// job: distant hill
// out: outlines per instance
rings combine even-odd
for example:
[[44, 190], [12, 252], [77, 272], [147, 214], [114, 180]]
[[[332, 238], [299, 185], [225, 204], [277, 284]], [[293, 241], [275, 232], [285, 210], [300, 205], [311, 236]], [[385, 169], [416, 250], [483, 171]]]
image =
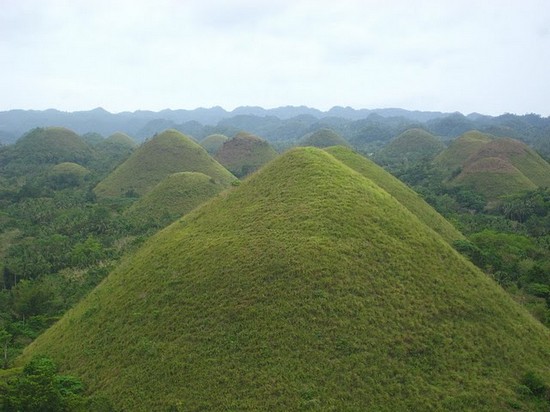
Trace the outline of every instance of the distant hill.
[[456, 240], [464, 239], [464, 236], [451, 224], [438, 213], [429, 205], [415, 192], [382, 168], [370, 160], [348, 148], [339, 146], [325, 149], [326, 151], [346, 165], [353, 169], [372, 181], [386, 191], [391, 195], [411, 212], [417, 216], [421, 221], [440, 235], [450, 244]]
[[48, 173], [48, 180], [54, 187], [59, 188], [71, 187], [80, 185], [84, 180], [85, 177], [90, 174], [90, 171], [86, 168], [78, 164], [70, 162], [64, 162], [56, 165], [51, 168]]
[[64, 162], [73, 162], [81, 165], [85, 165], [94, 157], [94, 152], [90, 146], [85, 143], [81, 137], [74, 132], [68, 129], [60, 127], [35, 128], [17, 140], [15, 144], [7, 148], [2, 154], [0, 160], [0, 164], [8, 174], [27, 174], [45, 167]]
[[215, 158], [234, 175], [240, 178], [245, 176], [253, 172], [277, 156], [277, 152], [272, 148], [268, 142], [254, 135], [244, 132], [240, 132], [231, 139], [224, 142], [222, 146], [218, 151]]
[[349, 143], [341, 136], [333, 130], [328, 128], [323, 128], [305, 136], [299, 143], [300, 146], [311, 146], [321, 148], [340, 145], [341, 146], [349, 147]]
[[423, 129], [414, 128], [405, 131], [391, 141], [377, 154], [377, 158], [387, 164], [408, 162], [413, 163], [422, 160], [431, 160], [440, 152], [445, 148], [444, 144], [436, 137]]
[[437, 155], [434, 159], [435, 163], [448, 170], [454, 170], [462, 166], [470, 156], [477, 152], [486, 144], [495, 138], [495, 137], [478, 131], [473, 130], [465, 133], [456, 139], [452, 141], [448, 148]]
[[484, 411], [545, 410], [548, 404], [536, 398], [530, 388], [548, 387], [550, 380], [550, 332], [514, 301], [496, 283], [456, 252], [451, 246], [384, 189], [324, 151], [310, 147], [288, 151], [237, 186], [159, 232], [117, 268], [89, 295], [26, 349], [19, 364], [38, 354], [50, 355], [66, 373], [81, 377], [92, 394], [106, 397], [119, 410], [289, 410], [379, 411], [469, 410]]
[[137, 143], [129, 136], [121, 132], [116, 132], [95, 145], [95, 149], [97, 153], [96, 159], [94, 163], [94, 168], [102, 172], [107, 173], [111, 171], [130, 156], [137, 147]]
[[210, 155], [214, 156], [223, 145], [229, 139], [227, 136], [220, 134], [211, 134], [201, 141], [200, 143]]
[[192, 172], [181, 172], [170, 175], [165, 178], [151, 190], [126, 210], [125, 215], [137, 221], [144, 222], [149, 225], [164, 226], [179, 218], [222, 191], [226, 186], [215, 182], [213, 178], [202, 173]]
[[504, 196], [516, 194], [540, 187], [550, 187], [550, 165], [535, 152], [524, 143], [510, 138], [498, 138], [481, 145], [477, 151], [468, 157], [462, 166], [461, 172], [451, 180], [452, 184], [468, 186], [492, 201]]
[[234, 179], [232, 175], [211, 157], [207, 153], [201, 146], [182, 134], [175, 130], [167, 130], [146, 142], [141, 146], [123, 163], [97, 185], [94, 191], [99, 197], [115, 197], [133, 194], [141, 196], [148, 192], [157, 184], [170, 174], [185, 171], [203, 173], [211, 177], [217, 182], [227, 187]]

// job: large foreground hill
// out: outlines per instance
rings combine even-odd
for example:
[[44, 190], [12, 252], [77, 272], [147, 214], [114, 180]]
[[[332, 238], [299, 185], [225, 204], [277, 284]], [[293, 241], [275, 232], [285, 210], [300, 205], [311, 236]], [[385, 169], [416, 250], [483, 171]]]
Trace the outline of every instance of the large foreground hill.
[[550, 333], [491, 280], [453, 250], [446, 241], [377, 184], [320, 149], [302, 148], [287, 152], [241, 184], [164, 229], [120, 265], [96, 290], [26, 349], [22, 361], [38, 353], [50, 355], [68, 372], [82, 377], [92, 392], [108, 397], [117, 408], [125, 410], [356, 410], [396, 411], [403, 410], [535, 410], [544, 407], [521, 386], [525, 376], [536, 376], [547, 384], [550, 380]]

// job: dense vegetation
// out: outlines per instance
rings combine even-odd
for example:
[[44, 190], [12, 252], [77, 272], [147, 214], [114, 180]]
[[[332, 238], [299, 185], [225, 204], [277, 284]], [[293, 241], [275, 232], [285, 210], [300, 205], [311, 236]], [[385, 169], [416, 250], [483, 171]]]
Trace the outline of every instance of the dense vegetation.
[[550, 380], [550, 333], [491, 280], [453, 250], [447, 242], [377, 184], [320, 149], [305, 148], [288, 151], [238, 186], [164, 229], [120, 265], [98, 288], [27, 348], [21, 362], [35, 354], [48, 354], [70, 373], [82, 377], [94, 394], [107, 397], [115, 406], [129, 410], [203, 409], [272, 410], [322, 409], [327, 410], [547, 410], [546, 394]]

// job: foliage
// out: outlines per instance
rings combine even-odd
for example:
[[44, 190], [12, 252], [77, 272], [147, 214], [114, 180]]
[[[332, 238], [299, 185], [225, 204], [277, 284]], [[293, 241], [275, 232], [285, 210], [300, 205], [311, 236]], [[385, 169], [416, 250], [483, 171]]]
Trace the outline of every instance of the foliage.
[[[80, 380], [72, 376], [58, 374], [56, 365], [49, 357], [38, 356], [33, 358], [25, 365], [21, 374], [7, 380], [0, 388], [0, 409], [7, 412], [26, 411], [60, 412], [65, 411], [105, 411], [112, 410], [109, 404], [104, 401], [98, 403], [96, 399], [88, 398], [84, 395], [84, 386]], [[101, 409], [97, 408], [101, 403]]]

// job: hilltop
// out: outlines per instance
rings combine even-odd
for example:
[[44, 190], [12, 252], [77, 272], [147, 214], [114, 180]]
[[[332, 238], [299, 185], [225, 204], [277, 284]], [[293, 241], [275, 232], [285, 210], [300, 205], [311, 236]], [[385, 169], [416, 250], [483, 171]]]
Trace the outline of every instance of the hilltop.
[[254, 135], [244, 132], [240, 132], [231, 139], [224, 142], [216, 155], [216, 159], [233, 174], [240, 178], [245, 176], [253, 172], [271, 160], [277, 157], [277, 153], [268, 142]]
[[226, 136], [221, 134], [212, 134], [203, 139], [200, 143], [210, 155], [214, 156], [223, 145], [227, 141], [230, 139]]
[[520, 193], [540, 187], [550, 187], [550, 165], [535, 152], [522, 142], [509, 138], [498, 138], [482, 144], [477, 151], [470, 155], [462, 165], [462, 171], [450, 181], [451, 184], [468, 186], [486, 197], [490, 202], [505, 196]]
[[189, 212], [223, 190], [225, 186], [214, 181], [214, 179], [202, 173], [192, 172], [182, 172], [169, 175], [131, 206], [125, 213], [125, 215], [137, 221], [143, 222], [149, 225], [164, 226]]
[[42, 168], [64, 162], [70, 162], [85, 165], [93, 158], [94, 154], [92, 149], [83, 141], [81, 137], [74, 132], [68, 129], [60, 127], [35, 128], [24, 135], [13, 145], [8, 147], [0, 160], [1, 166], [9, 173], [13, 173], [22, 174], [31, 173]]
[[405, 131], [391, 141], [378, 153], [377, 157], [385, 163], [397, 163], [408, 162], [412, 163], [427, 159], [428, 160], [432, 159], [445, 148], [442, 142], [437, 137], [422, 129], [414, 128]]
[[238, 186], [185, 216], [150, 239], [68, 314], [27, 348], [20, 363], [37, 353], [51, 355], [64, 371], [81, 377], [92, 393], [105, 396], [118, 408], [125, 410], [303, 410], [535, 410], [547, 407], [528, 394], [524, 376], [535, 376], [547, 386], [550, 381], [550, 333], [491, 280], [451, 248], [445, 241], [384, 189], [322, 150], [308, 147], [291, 150], [273, 161]]
[[494, 139], [494, 136], [473, 130], [465, 133], [456, 139], [452, 141], [448, 148], [438, 154], [434, 160], [435, 163], [449, 170], [455, 170], [463, 165], [467, 160], [471, 156], [480, 150], [485, 145]]
[[94, 191], [99, 197], [116, 197], [128, 194], [143, 195], [170, 174], [186, 171], [203, 173], [212, 178], [217, 182], [227, 187], [235, 178], [207, 153], [203, 148], [188, 137], [175, 130], [170, 129], [155, 136], [141, 146], [123, 163], [97, 185]]
[[328, 128], [322, 128], [314, 132], [303, 137], [299, 143], [300, 146], [311, 146], [315, 147], [322, 148], [333, 146], [342, 146], [349, 147], [349, 143], [341, 136], [333, 130]]

